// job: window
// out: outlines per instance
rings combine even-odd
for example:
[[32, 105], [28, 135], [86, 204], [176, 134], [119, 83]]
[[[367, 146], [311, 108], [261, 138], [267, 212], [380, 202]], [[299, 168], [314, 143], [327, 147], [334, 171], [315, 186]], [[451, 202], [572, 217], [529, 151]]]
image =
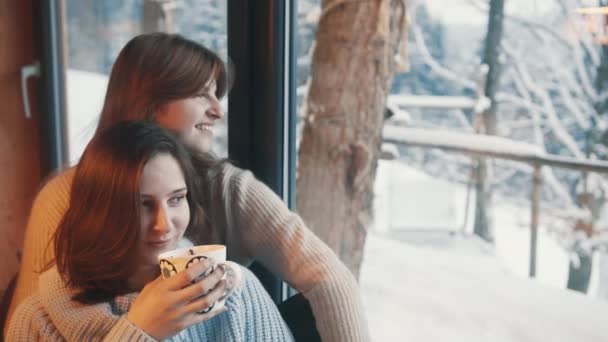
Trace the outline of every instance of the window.
[[[178, 33], [204, 45], [217, 53], [225, 59], [227, 52], [227, 16], [226, 1], [218, 0], [136, 0], [120, 1], [68, 0], [66, 4], [68, 61], [67, 66], [67, 93], [70, 160], [72, 165], [77, 162], [84, 148], [94, 133], [103, 103], [109, 75], [113, 63], [121, 48], [133, 37], [145, 31], [162, 31]], [[214, 150], [217, 156], [227, 157], [227, 128], [225, 119], [216, 124]]]
[[[518, 322], [531, 306], [540, 307], [534, 318], [539, 327], [549, 328], [557, 339], [575, 339], [576, 333], [569, 321], [550, 321], [540, 317], [558, 310], [593, 319], [587, 302], [565, 288], [580, 290], [593, 300], [605, 301], [607, 276], [603, 270], [606, 258], [606, 179], [597, 172], [574, 170], [567, 166], [550, 162], [560, 158], [585, 159], [606, 159], [606, 103], [608, 50], [598, 44], [597, 31], [585, 32], [590, 21], [576, 11], [583, 1], [560, 5], [544, 1], [505, 1], [503, 31], [497, 59], [501, 71], [495, 97], [497, 106], [496, 131], [477, 125], [489, 109], [482, 62], [490, 5], [502, 1], [428, 1], [408, 1], [408, 30], [409, 72], [396, 74], [385, 107], [382, 149], [373, 190], [373, 207], [360, 269], [360, 281], [374, 340], [494, 340], [525, 341], [532, 327]], [[321, 0], [298, 1], [297, 54], [298, 133], [310, 108], [312, 57], [321, 10]], [[478, 158], [470, 154], [481, 149], [493, 155], [486, 158], [486, 182], [477, 182]], [[534, 262], [531, 248], [532, 204], [538, 203], [538, 234]], [[489, 243], [474, 233], [486, 217], [493, 241]], [[319, 188], [318, 215], [323, 215], [329, 195]], [[535, 175], [542, 180], [537, 202], [531, 200]], [[492, 197], [476, 197], [476, 186], [489, 189]], [[599, 324], [576, 327], [594, 334], [601, 330]], [[348, 232], [334, 234], [333, 238], [345, 245]], [[345, 261], [353, 269], [357, 253], [348, 251], [353, 258]], [[333, 12], [355, 4], [349, 3], [331, 8]], [[479, 136], [482, 130], [494, 136]], [[321, 165], [327, 169], [337, 165]]]

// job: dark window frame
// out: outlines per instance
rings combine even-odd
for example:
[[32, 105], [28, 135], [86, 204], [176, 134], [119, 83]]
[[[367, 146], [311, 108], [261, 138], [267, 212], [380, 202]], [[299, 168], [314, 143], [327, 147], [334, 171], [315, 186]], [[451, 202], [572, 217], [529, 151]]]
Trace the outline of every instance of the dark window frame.
[[[295, 53], [294, 34], [296, 1], [286, 0], [252, 1], [228, 0], [228, 52], [235, 71], [235, 82], [228, 98], [228, 157], [241, 167], [250, 170], [284, 200], [290, 209], [294, 209], [295, 199], [295, 133], [296, 111], [295, 74]], [[254, 263], [251, 268], [261, 281], [275, 302], [279, 303], [293, 293], [283, 282], [258, 263]]]

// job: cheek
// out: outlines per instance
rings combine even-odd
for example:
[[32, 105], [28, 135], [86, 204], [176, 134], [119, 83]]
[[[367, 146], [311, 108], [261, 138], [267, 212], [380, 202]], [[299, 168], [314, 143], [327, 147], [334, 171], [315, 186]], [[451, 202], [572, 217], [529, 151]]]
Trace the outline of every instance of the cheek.
[[181, 233], [185, 232], [186, 228], [187, 228], [190, 221], [190, 213], [189, 206], [185, 205], [180, 211], [176, 218], [176, 226], [180, 232]]
[[162, 127], [179, 134], [183, 134], [193, 126], [195, 119], [193, 113], [196, 109], [191, 103], [174, 103], [168, 107], [166, 111], [157, 116], [157, 123]]
[[142, 231], [146, 231], [147, 229], [147, 227], [149, 227], [151, 223], [151, 217], [145, 210], [141, 210], [140, 213], [140, 230]]

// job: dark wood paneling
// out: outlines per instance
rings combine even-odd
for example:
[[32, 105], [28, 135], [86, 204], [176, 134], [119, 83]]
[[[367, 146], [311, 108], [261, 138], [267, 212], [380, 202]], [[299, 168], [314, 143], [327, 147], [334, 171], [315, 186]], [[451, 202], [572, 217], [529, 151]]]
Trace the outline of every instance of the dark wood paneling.
[[17, 272], [18, 266], [17, 254], [22, 244], [24, 230], [31, 203], [38, 189], [42, 175], [40, 140], [40, 116], [37, 92], [38, 79], [34, 78], [29, 81], [30, 106], [32, 111], [32, 118], [26, 119], [22, 100], [20, 71], [22, 66], [33, 62], [37, 59], [32, 0], [0, 0], [0, 168], [0, 292], [6, 287], [12, 275]]

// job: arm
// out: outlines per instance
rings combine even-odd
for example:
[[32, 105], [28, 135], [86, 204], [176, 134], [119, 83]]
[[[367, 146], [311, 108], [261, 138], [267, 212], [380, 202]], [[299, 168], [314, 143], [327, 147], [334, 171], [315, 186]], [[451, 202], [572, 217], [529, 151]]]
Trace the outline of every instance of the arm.
[[[66, 336], [61, 333], [61, 329], [57, 329], [53, 322], [41, 303], [38, 296], [30, 296], [21, 303], [15, 311], [7, 331], [6, 340], [9, 341], [20, 342], [50, 340], [57, 341], [66, 340]], [[121, 316], [102, 339], [104, 341], [119, 341], [134, 340], [146, 342], [157, 342], [152, 338], [129, 322], [125, 316]], [[77, 331], [78, 339], [84, 339], [84, 331]], [[87, 339], [94, 340], [100, 340], [94, 336], [88, 336]], [[87, 326], [90, 326], [92, 319], [87, 320]]]
[[34, 293], [37, 288], [39, 274], [54, 256], [52, 248], [49, 243], [59, 223], [67, 209], [69, 202], [69, 195], [74, 169], [70, 169], [52, 178], [37, 195], [32, 206], [25, 233], [22, 258], [16, 286], [6, 320], [10, 320], [12, 313], [23, 300]]
[[44, 311], [37, 296], [31, 296], [22, 302], [14, 312], [11, 320], [7, 322], [7, 329], [5, 332], [5, 337], [6, 341], [20, 342], [21, 341], [39, 341], [45, 338], [59, 340], [62, 338], [48, 316]]
[[243, 252], [257, 260], [302, 293], [310, 302], [322, 340], [326, 342], [335, 341], [369, 341], [370, 339], [360, 292], [356, 281], [350, 272], [329, 247], [307, 228], [299, 216], [291, 212], [284, 204], [268, 187], [256, 180], [250, 172], [243, 172], [230, 167], [227, 172], [236, 172], [233, 177], [228, 176], [228, 190], [227, 203], [233, 206], [227, 211], [233, 215], [233, 225], [230, 229], [238, 230], [237, 236], [245, 250]]
[[[9, 327], [11, 336], [22, 336], [36, 337], [31, 334], [38, 334], [46, 338], [48, 332], [49, 336], [57, 336], [57, 340], [78, 341], [153, 341], [165, 339], [192, 325], [208, 320], [224, 311], [218, 310], [202, 315], [197, 313], [222, 296], [225, 289], [222, 283], [217, 286], [224, 272], [215, 272], [195, 283], [191, 282], [196, 279], [211, 265], [201, 262], [169, 279], [158, 278], [146, 285], [141, 293], [132, 293], [117, 297], [111, 301], [89, 304], [84, 304], [72, 298], [80, 291], [66, 285], [55, 267], [43, 273], [39, 278], [39, 289], [36, 295], [25, 300], [17, 309]], [[31, 298], [36, 298], [35, 306], [31, 305]], [[213, 288], [205, 297], [200, 295]]]

